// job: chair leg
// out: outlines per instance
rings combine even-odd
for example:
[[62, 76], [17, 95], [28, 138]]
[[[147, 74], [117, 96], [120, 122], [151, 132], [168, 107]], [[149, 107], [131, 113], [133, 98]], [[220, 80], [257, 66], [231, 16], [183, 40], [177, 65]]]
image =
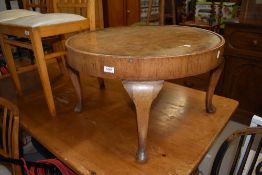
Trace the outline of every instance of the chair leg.
[[[65, 37], [64, 36], [60, 36], [59, 41], [55, 42], [53, 45], [54, 52], [55, 51], [64, 51], [65, 49], [64, 45], [65, 41]], [[68, 73], [67, 72], [65, 61], [65, 56], [64, 56], [57, 58], [57, 60], [59, 67], [60, 71], [64, 74]]]
[[173, 21], [173, 25], [176, 25], [176, 0], [172, 0], [172, 15]]
[[152, 10], [153, 0], [148, 0], [148, 6], [147, 19], [146, 24], [148, 25], [150, 22], [151, 14]]
[[49, 110], [52, 116], [54, 116], [56, 115], [56, 111], [51, 87], [49, 78], [48, 73], [46, 62], [44, 58], [44, 53], [41, 38], [40, 34], [36, 31], [33, 30], [30, 36], [35, 56], [36, 63], [40, 77], [42, 84], [45, 96]]
[[98, 7], [97, 11], [98, 9], [98, 14], [99, 14], [98, 18], [99, 22], [99, 29], [103, 29], [104, 27], [103, 11], [103, 5], [102, 0], [98, 0], [97, 3]]
[[4, 57], [5, 57], [6, 61], [9, 71], [10, 74], [14, 83], [17, 92], [21, 97], [22, 93], [22, 90], [18, 76], [16, 69], [16, 68], [14, 60], [11, 49], [10, 45], [3, 40], [8, 39], [8, 37], [6, 35], [0, 34], [0, 40], [3, 53]]
[[164, 25], [165, 11], [165, 0], [159, 0], [159, 13], [160, 17], [159, 15], [160, 19], [160, 25]]

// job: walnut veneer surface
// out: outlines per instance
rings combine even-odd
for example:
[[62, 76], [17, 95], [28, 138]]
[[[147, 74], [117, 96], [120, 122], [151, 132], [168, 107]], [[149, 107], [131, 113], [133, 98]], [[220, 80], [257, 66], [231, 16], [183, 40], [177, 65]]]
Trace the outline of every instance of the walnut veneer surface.
[[[111, 28], [96, 32], [79, 34], [69, 39], [66, 43], [68, 50], [69, 57], [67, 60], [70, 66], [76, 69], [81, 69], [92, 75], [107, 78], [115, 78], [128, 80], [148, 80], [171, 79], [183, 77], [207, 72], [215, 67], [222, 62], [224, 39], [219, 35], [213, 32], [201, 29], [177, 26], [140, 26], [136, 27], [127, 27]], [[115, 70], [114, 74], [107, 73], [103, 71], [103, 66], [113, 66]]]
[[213, 93], [223, 68], [223, 51], [224, 41], [223, 37], [213, 32], [196, 28], [176, 26], [139, 26], [137, 27], [124, 27], [107, 29], [95, 32], [88, 32], [76, 35], [70, 38], [66, 41], [67, 53], [67, 63], [69, 72], [78, 97], [78, 101], [75, 110], [77, 113], [83, 109], [83, 99], [79, 79], [79, 74], [83, 73], [87, 75], [91, 75], [102, 78], [120, 79], [129, 95], [133, 100], [136, 107], [139, 143], [137, 154], [137, 161], [144, 164], [147, 160], [147, 135], [151, 104], [162, 88], [164, 80], [179, 78], [195, 75], [210, 71], [211, 73], [209, 84], [206, 97], [206, 111], [211, 113], [215, 112], [215, 108], [212, 103]]

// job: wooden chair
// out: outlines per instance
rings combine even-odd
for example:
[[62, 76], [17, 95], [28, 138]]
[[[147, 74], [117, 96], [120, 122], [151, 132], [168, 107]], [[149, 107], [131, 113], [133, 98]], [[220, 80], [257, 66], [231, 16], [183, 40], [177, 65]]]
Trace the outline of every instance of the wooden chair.
[[23, 8], [29, 10], [38, 11], [42, 13], [48, 13], [52, 12], [51, 7], [50, 0], [22, 0], [23, 4]]
[[[231, 145], [236, 141], [238, 141], [238, 144], [234, 153], [233, 152], [234, 157], [233, 162], [231, 166], [228, 170], [228, 174], [232, 175], [233, 174], [239, 174], [239, 175], [243, 174], [244, 168], [246, 169], [246, 173], [244, 174], [249, 174], [251, 175], [254, 171], [258, 171], [261, 173], [262, 172], [261, 159], [259, 160], [258, 158], [261, 152], [262, 144], [262, 127], [252, 127], [250, 128], [246, 128], [235, 132], [224, 141], [219, 150], [216, 156], [212, 167], [211, 174], [214, 175], [218, 175], [221, 169], [221, 166], [225, 156], [229, 151], [228, 151]], [[246, 142], [248, 142], [247, 147], [244, 146], [245, 140], [249, 140]], [[227, 165], [229, 165], [229, 160], [225, 160], [227, 161]], [[243, 159], [240, 155], [244, 154]], [[249, 160], [251, 161], [246, 161]]]
[[[18, 108], [9, 101], [5, 99], [0, 97], [0, 129], [1, 133], [0, 150], [0, 156], [7, 158], [15, 159], [19, 159], [19, 113]], [[21, 166], [12, 164], [12, 174], [15, 175], [20, 175], [21, 173]]]
[[[53, 0], [53, 12], [70, 13], [77, 14], [85, 17], [90, 20], [89, 21], [90, 31], [94, 31], [97, 29], [103, 29], [104, 27], [103, 11], [103, 7], [102, 0], [70, 0], [72, 1], [64, 0]], [[105, 88], [105, 84], [103, 79], [101, 78], [97, 78], [98, 80], [99, 85], [101, 89]], [[70, 68], [69, 70], [70, 76], [74, 76], [70, 72]]]
[[70, 0], [72, 1], [64, 0], [53, 0], [53, 10], [54, 12], [67, 13], [71, 13], [80, 15], [85, 17], [89, 19], [90, 23], [90, 30], [92, 31], [96, 29], [96, 28], [100, 28], [100, 29], [104, 28], [103, 13], [103, 9], [102, 0]]
[[[65, 39], [64, 35], [68, 33], [90, 29], [89, 23], [90, 19], [87, 19], [78, 15], [68, 14], [39, 14], [35, 15], [22, 17], [16, 19], [0, 22], [0, 38], [1, 46], [3, 50], [4, 57], [6, 58], [7, 65], [16, 89], [19, 95], [22, 95], [22, 90], [18, 76], [19, 71], [20, 73], [32, 70], [37, 67], [39, 73], [47, 103], [50, 112], [52, 116], [56, 116], [56, 111], [50, 83], [46, 64], [48, 60], [53, 59], [58, 59], [60, 67], [65, 67], [64, 59], [60, 59], [65, 55], [65, 51], [63, 45]], [[20, 70], [15, 65], [10, 45], [13, 45], [33, 50], [35, 57], [36, 65], [31, 65], [27, 67]], [[60, 47], [52, 53], [45, 54], [43, 49], [42, 40], [49, 37], [53, 37], [58, 35], [60, 39], [59, 43]], [[30, 40], [30, 42], [21, 42], [13, 40], [10, 40], [9, 36], [14, 36], [22, 38], [26, 38]], [[1, 19], [1, 12], [0, 17]]]
[[[166, 15], [165, 12], [166, 0], [159, 0], [159, 7], [158, 5], [159, 10], [159, 14], [157, 18], [154, 18], [152, 15], [153, 1], [155, 0], [148, 0], [148, 6], [147, 19], [146, 23], [147, 25], [152, 21], [158, 21], [160, 25], [164, 25]], [[172, 18], [173, 25], [174, 24], [176, 24], [176, 10], [175, 6], [176, 4], [176, 0], [171, 0], [172, 11], [172, 15], [170, 15], [168, 16]]]

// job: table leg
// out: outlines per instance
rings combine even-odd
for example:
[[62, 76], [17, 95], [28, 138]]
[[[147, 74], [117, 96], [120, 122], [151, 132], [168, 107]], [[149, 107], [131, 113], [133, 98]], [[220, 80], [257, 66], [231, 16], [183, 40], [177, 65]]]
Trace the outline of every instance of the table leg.
[[147, 161], [146, 142], [148, 129], [148, 125], [150, 109], [152, 103], [159, 93], [163, 85], [163, 80], [159, 81], [122, 81], [124, 87], [135, 104], [136, 108], [137, 115], [138, 137], [138, 143], [137, 160], [138, 162], [143, 163]]
[[105, 85], [104, 80], [103, 78], [98, 78], [100, 77], [97, 78], [99, 85], [100, 89], [105, 89]]
[[224, 63], [221, 64], [216, 68], [210, 71], [211, 75], [210, 77], [208, 89], [206, 95], [206, 111], [209, 113], [214, 113], [216, 110], [215, 106], [212, 104], [212, 100], [215, 89], [221, 74], [224, 66]]
[[68, 72], [71, 79], [73, 85], [76, 92], [77, 98], [77, 103], [74, 110], [76, 112], [82, 112], [83, 106], [83, 98], [81, 97], [83, 97], [80, 81], [79, 71], [78, 73], [75, 69], [74, 71], [70, 66], [67, 66]]
[[[66, 39], [64, 35], [60, 35], [58, 39], [56, 40], [58, 41], [53, 42], [52, 44], [53, 50], [56, 52], [63, 51], [67, 50], [65, 48], [65, 41]], [[66, 74], [67, 73], [66, 69], [65, 56], [61, 56], [61, 57], [56, 58], [57, 62], [58, 62], [59, 68], [62, 74]]]

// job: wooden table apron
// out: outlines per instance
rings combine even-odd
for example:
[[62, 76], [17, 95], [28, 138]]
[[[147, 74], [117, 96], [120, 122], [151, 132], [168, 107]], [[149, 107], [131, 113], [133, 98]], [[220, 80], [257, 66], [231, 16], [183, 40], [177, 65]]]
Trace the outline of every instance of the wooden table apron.
[[[139, 26], [137, 27], [127, 27], [111, 28], [95, 32], [88, 32], [76, 35], [68, 39], [66, 43], [68, 57], [67, 58], [67, 63], [71, 78], [77, 94], [78, 100], [75, 110], [79, 112], [82, 110], [82, 92], [79, 80], [79, 72], [102, 78], [117, 79], [122, 80], [123, 85], [129, 95], [135, 103], [137, 115], [138, 135], [138, 142], [137, 161], [141, 163], [147, 161], [146, 142], [150, 109], [153, 100], [156, 98], [162, 87], [164, 80], [180, 78], [191, 76], [211, 71], [209, 85], [206, 96], [206, 112], [215, 112], [215, 108], [212, 104], [212, 99], [215, 88], [223, 68], [223, 59], [224, 41], [223, 37], [213, 32], [197, 28], [176, 26]], [[100, 85], [104, 85], [102, 79], [100, 79]]]

